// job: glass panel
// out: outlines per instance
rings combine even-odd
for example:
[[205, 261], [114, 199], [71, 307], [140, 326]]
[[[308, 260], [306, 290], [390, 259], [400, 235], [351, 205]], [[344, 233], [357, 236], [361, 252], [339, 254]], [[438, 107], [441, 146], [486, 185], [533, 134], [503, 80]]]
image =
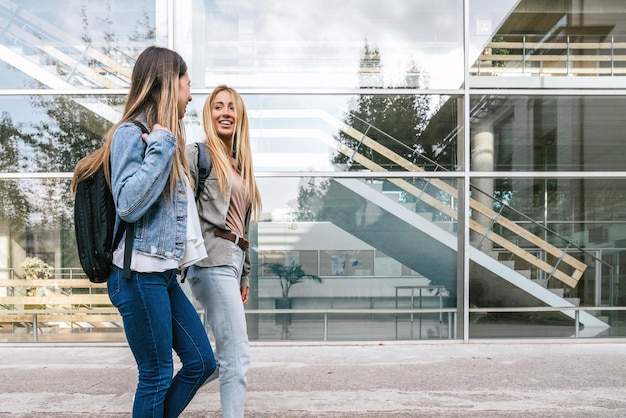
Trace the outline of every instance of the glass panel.
[[17, 267], [25, 256], [41, 256], [45, 254], [44, 261], [48, 263], [54, 268], [72, 268], [79, 267], [73, 235], [73, 201], [69, 191], [69, 180], [49, 179], [33, 179], [11, 180], [0, 180], [0, 190], [2, 205], [0, 205], [0, 226], [3, 236], [7, 238], [6, 246], [1, 253], [4, 258], [2, 265], [10, 267]]
[[68, 7], [63, 3], [32, 0], [21, 0], [17, 2], [5, 1], [0, 3], [0, 26], [4, 29], [0, 38], [0, 59], [17, 73], [7, 78], [1, 76], [2, 88], [49, 88], [56, 89], [79, 88], [104, 88], [111, 89], [128, 87], [135, 56], [148, 45], [154, 44], [156, 39], [155, 4], [154, 0], [140, 0], [131, 2], [119, 0], [112, 0], [105, 2], [83, 2], [81, 7]]
[[99, 146], [105, 133], [121, 116], [124, 98], [120, 96], [34, 96], [14, 96], [0, 97], [0, 118], [2, 126], [0, 137], [2, 144], [3, 157], [0, 161], [0, 172], [72, 172], [77, 161]]
[[81, 270], [77, 255], [73, 225], [73, 203], [69, 193], [69, 180], [0, 180], [0, 274], [0, 341], [25, 342], [125, 341], [121, 319], [110, 303], [105, 285], [92, 285]]
[[[626, 292], [621, 266], [626, 245], [626, 215], [620, 203], [626, 191], [623, 179], [547, 179], [471, 178], [472, 193], [470, 206], [472, 210], [471, 245], [482, 253], [470, 254], [470, 305], [476, 308], [471, 315], [470, 337], [508, 337], [571, 336], [575, 334], [574, 310], [558, 309], [569, 306], [589, 306], [589, 310], [580, 313], [580, 321], [586, 337], [624, 336], [622, 311], [601, 311], [593, 308], [603, 306], [622, 306]], [[519, 307], [530, 309], [524, 312], [514, 310]]]
[[[458, 109], [459, 99], [447, 96], [403, 95], [320, 96], [290, 95], [244, 95], [250, 123], [255, 167], [256, 171], [381, 171], [453, 171], [457, 168], [458, 140], [460, 135]], [[202, 140], [203, 136], [200, 120], [206, 96], [197, 95], [189, 105], [185, 117], [188, 141]]]
[[622, 157], [626, 152], [626, 143], [623, 139], [623, 133], [626, 129], [626, 122], [622, 116], [622, 110], [626, 103], [626, 96], [517, 96], [490, 95], [472, 97], [470, 108], [472, 122], [471, 129], [472, 152], [471, 169], [477, 171], [626, 171], [626, 160]]
[[196, 10], [195, 18], [206, 20], [195, 27], [201, 28], [193, 36], [204, 34], [205, 38], [199, 39], [194, 55], [202, 54], [200, 61], [206, 64], [206, 80], [201, 80], [202, 86], [210, 86], [224, 82], [240, 88], [351, 88], [362, 87], [459, 88], [462, 83], [463, 41], [462, 0], [416, 1], [394, 0], [385, 2], [384, 6], [367, 2], [340, 2], [325, 0], [314, 3], [304, 0], [285, 0], [263, 3], [262, 7], [251, 1], [235, 2], [205, 1], [205, 10]]
[[[404, 170], [421, 171], [453, 171], [457, 164], [458, 130], [457, 99], [448, 97], [414, 95], [370, 96], [262, 96], [246, 95], [245, 99], [249, 114], [256, 171], [328, 171], [343, 170], [396, 171]], [[4, 129], [0, 132], [5, 148], [2, 171], [55, 172], [71, 172], [79, 159], [99, 146], [107, 129], [121, 117], [125, 97], [121, 96], [33, 96], [0, 96], [0, 115]], [[189, 105], [185, 118], [188, 142], [202, 140], [201, 115], [206, 96], [195, 96]], [[445, 103], [445, 110], [432, 114], [440, 103]]]
[[[266, 212], [257, 227], [253, 241], [257, 241], [256, 251], [252, 255], [256, 273], [252, 277], [252, 299], [247, 306], [252, 338], [261, 340], [292, 339], [374, 340], [385, 339], [446, 339], [455, 337], [453, 328], [456, 299], [456, 227], [454, 199], [444, 197], [442, 193], [420, 188], [419, 204], [413, 188], [419, 181], [408, 179], [338, 179], [258, 178]], [[69, 180], [1, 180], [0, 187], [3, 205], [0, 215], [0, 263], [7, 268], [0, 270], [0, 279], [14, 281], [0, 283], [0, 305], [3, 310], [40, 309], [57, 313], [59, 306], [91, 314], [96, 306], [114, 314], [103, 288], [94, 289], [85, 282], [76, 254]], [[36, 257], [50, 269], [49, 282], [28, 287], [19, 279], [28, 279], [22, 264], [26, 259]], [[61, 336], [56, 336], [58, 328], [47, 329], [45, 340], [81, 340], [72, 334], [73, 320], [65, 318], [53, 322], [63, 322]], [[278, 313], [270, 318], [258, 309], [314, 309], [309, 313]], [[84, 320], [84, 327], [100, 327], [102, 321], [119, 330], [119, 320]], [[320, 334], [326, 309], [344, 309], [326, 317], [327, 335]], [[36, 297], [32, 299], [8, 299], [15, 297]], [[396, 314], [396, 309], [413, 310]], [[416, 309], [432, 309], [421, 314]], [[446, 180], [450, 188], [455, 182]]]
[[[259, 288], [248, 306], [248, 320], [254, 322], [260, 340], [295, 339], [363, 340], [382, 339], [396, 340], [453, 338], [452, 313], [441, 309], [453, 310], [456, 305], [456, 227], [454, 199], [444, 199], [441, 194], [423, 194], [421, 203], [412, 193], [415, 179], [382, 179], [258, 178], [264, 202], [263, 222], [258, 223], [258, 284], [253, 282], [252, 288]], [[312, 312], [278, 313], [273, 317], [254, 314], [256, 309], [310, 309]], [[411, 312], [395, 313], [396, 309], [421, 309], [435, 309], [428, 313]], [[344, 311], [327, 314], [326, 309], [340, 309]], [[452, 188], [455, 181], [447, 181]]]
[[614, 1], [585, 3], [566, 1], [562, 2], [516, 1], [510, 0], [499, 2], [497, 6], [485, 1], [470, 1], [470, 75], [470, 86], [475, 87], [581, 87], [595, 85], [608, 87], [615, 86], [615, 79], [604, 83], [601, 79], [589, 80], [593, 76], [609, 77], [626, 75], [626, 38], [623, 34], [626, 21], [626, 8], [623, 2]]

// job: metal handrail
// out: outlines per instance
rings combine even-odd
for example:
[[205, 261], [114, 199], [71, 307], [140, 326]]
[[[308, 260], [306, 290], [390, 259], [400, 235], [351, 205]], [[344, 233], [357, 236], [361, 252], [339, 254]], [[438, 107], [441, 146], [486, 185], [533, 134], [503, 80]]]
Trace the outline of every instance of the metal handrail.
[[[612, 269], [616, 268], [563, 236], [531, 218], [499, 199], [484, 192], [470, 183], [472, 189], [485, 195], [495, 203], [499, 203], [503, 207], [505, 206], [526, 219], [539, 228], [548, 236], [553, 236], [558, 238], [563, 241], [565, 248], [569, 248], [573, 247], [584, 254]], [[413, 155], [423, 159], [437, 168], [447, 172], [451, 171], [445, 167], [430, 159], [404, 143], [369, 123], [354, 113], [350, 113], [351, 117], [367, 126], [367, 131], [372, 129], [380, 133], [400, 147], [408, 151]], [[485, 103], [479, 102], [472, 108], [474, 115], [480, 111], [480, 107]]]
[[501, 210], [505, 207], [509, 209], [518, 215], [524, 218], [531, 223], [563, 241], [566, 245], [566, 248], [574, 247], [577, 251], [581, 252], [604, 265], [612, 269], [616, 267], [599, 258], [585, 249], [576, 244], [572, 241], [561, 235], [557, 232], [550, 229], [526, 215], [522, 212], [509, 205], [496, 197], [489, 195], [479, 188], [472, 186], [472, 189], [490, 198], [502, 206]]
[[[558, 36], [553, 34], [540, 35], [526, 34], [496, 34], [492, 39], [498, 37], [498, 41], [490, 41], [485, 44], [484, 49], [492, 48], [522, 51], [521, 54], [480, 54], [474, 66], [470, 70], [473, 75], [492, 74], [492, 73], [518, 71], [522, 74], [533, 73], [527, 63], [536, 61], [538, 65], [536, 73], [559, 74], [566, 76], [573, 75], [588, 75], [604, 74], [613, 76], [626, 74], [626, 55], [616, 55], [615, 49], [626, 49], [626, 37], [621, 36], [622, 41], [616, 42], [616, 35], [610, 35], [607, 40], [598, 41], [599, 38], [607, 38], [604, 34], [594, 34], [574, 35], [579, 41], [573, 41], [573, 35]], [[519, 62], [521, 66], [510, 65], [485, 67], [480, 61], [495, 61], [515, 64]], [[578, 68], [572, 65], [576, 62], [596, 64], [592, 67], [586, 66]], [[592, 55], [576, 54], [575, 51], [592, 51], [598, 52]], [[564, 64], [559, 67], [546, 67], [545, 63]], [[557, 50], [557, 53], [545, 53]], [[615, 64], [622, 63], [621, 67]]]

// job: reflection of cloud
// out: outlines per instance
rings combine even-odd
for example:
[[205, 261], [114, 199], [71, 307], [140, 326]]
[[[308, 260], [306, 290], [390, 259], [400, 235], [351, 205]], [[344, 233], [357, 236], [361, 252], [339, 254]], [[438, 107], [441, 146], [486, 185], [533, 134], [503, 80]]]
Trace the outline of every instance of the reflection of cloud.
[[[111, 0], [98, 2], [83, 0], [66, 0], [62, 3], [37, 0], [13, 0], [14, 4], [19, 2], [20, 8], [48, 22], [54, 27], [59, 28], [68, 35], [80, 41], [84, 32], [81, 14], [81, 8], [85, 7], [88, 24], [88, 32], [94, 42], [102, 42], [106, 31], [113, 32], [120, 42], [126, 42], [135, 29], [138, 22], [143, 21], [144, 13], [148, 13], [154, 23], [154, 0]], [[105, 22], [106, 18], [111, 20], [110, 26]], [[107, 10], [107, 3], [110, 3], [110, 10]]]
[[[310, 83], [311, 72], [326, 73], [326, 83], [334, 86], [328, 75], [341, 76], [341, 71], [357, 72], [365, 40], [380, 49], [384, 71], [395, 80], [395, 74], [406, 72], [410, 60], [414, 59], [427, 73], [446, 76], [432, 78], [434, 83], [446, 83], [434, 87], [457, 87], [461, 82], [450, 81], [451, 77], [460, 80], [463, 74], [462, 36], [463, 32], [461, 3], [456, 0], [421, 1], [389, 0], [383, 3], [377, 0], [344, 1], [320, 0], [313, 2], [306, 0], [268, 0], [259, 5], [251, 0], [237, 1], [235, 13], [232, 3], [215, 2], [217, 7], [208, 6], [212, 22], [221, 22], [216, 26], [207, 26], [208, 54], [213, 60], [210, 70], [219, 73], [220, 66], [253, 67], [262, 72], [264, 68], [273, 73], [278, 69], [286, 72], [280, 76], [288, 78], [288, 74], [308, 72], [299, 78], [300, 83]], [[257, 77], [256, 83], [273, 83], [281, 80]], [[290, 79], [291, 87], [298, 87], [298, 80]], [[324, 79], [317, 79], [314, 84], [324, 86]], [[345, 78], [344, 82], [356, 82], [355, 77]], [[245, 78], [231, 81], [245, 82]]]

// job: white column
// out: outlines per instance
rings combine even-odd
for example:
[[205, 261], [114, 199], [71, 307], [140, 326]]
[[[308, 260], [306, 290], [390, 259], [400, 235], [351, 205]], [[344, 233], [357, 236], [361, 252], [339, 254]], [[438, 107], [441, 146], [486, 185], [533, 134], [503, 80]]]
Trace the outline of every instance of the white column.
[[[471, 151], [471, 172], [488, 172], [493, 171], [494, 165], [494, 139], [493, 128], [490, 123], [482, 123], [473, 129], [474, 134], [472, 138]], [[472, 178], [471, 182], [472, 186], [472, 198], [482, 204], [489, 208], [493, 208], [493, 202], [492, 198], [494, 190], [494, 180], [491, 178]], [[472, 217], [476, 221], [485, 226], [491, 228], [492, 221], [484, 216], [474, 211]], [[484, 250], [491, 248], [491, 242], [484, 239], [480, 248]], [[478, 236], [473, 236], [471, 240], [475, 242], [482, 238]], [[474, 190], [479, 189], [480, 191]]]

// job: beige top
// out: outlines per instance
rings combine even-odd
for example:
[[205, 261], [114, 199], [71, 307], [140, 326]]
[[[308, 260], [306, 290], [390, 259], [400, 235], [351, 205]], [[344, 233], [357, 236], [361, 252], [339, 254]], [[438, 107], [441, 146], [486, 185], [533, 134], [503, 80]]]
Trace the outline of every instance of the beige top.
[[249, 194], [245, 190], [243, 179], [240, 171], [236, 166], [236, 162], [232, 157], [231, 159], [232, 171], [233, 175], [231, 179], [231, 197], [226, 219], [226, 226], [232, 231], [242, 237], [246, 237], [245, 232], [245, 227], [247, 208], [251, 205], [251, 200]]

